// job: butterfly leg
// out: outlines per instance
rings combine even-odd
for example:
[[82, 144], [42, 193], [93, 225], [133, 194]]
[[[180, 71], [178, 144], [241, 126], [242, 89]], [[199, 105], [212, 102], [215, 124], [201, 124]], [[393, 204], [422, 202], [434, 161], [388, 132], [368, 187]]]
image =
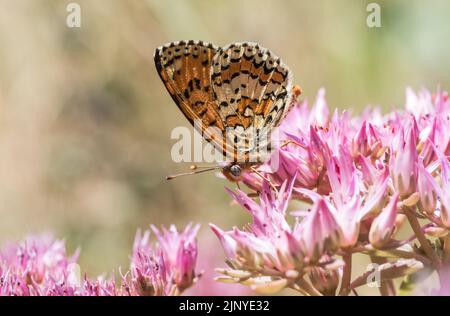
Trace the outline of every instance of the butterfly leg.
[[299, 142], [296, 142], [292, 140], [286, 140], [282, 143], [284, 144], [281, 144], [280, 148], [282, 148], [290, 144], [293, 144], [305, 149], [306, 149], [306, 146], [298, 143]]
[[252, 166], [253, 167], [250, 167], [251, 170], [260, 177], [264, 180], [268, 182], [272, 189], [277, 193], [278, 193], [278, 191], [270, 179], [269, 179], [260, 173], [256, 168]]

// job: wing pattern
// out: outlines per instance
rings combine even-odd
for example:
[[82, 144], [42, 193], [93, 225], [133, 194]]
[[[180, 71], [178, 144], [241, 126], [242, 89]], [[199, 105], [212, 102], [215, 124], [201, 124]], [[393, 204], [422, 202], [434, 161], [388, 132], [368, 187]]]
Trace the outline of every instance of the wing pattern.
[[267, 158], [257, 154], [262, 147], [270, 147], [270, 132], [280, 123], [292, 106], [292, 76], [288, 67], [273, 53], [255, 43], [248, 42], [231, 44], [222, 48], [200, 41], [181, 41], [167, 44], [155, 50], [155, 63], [160, 76], [171, 96], [192, 125], [196, 119], [201, 121], [199, 131], [220, 150], [234, 161], [248, 160], [252, 153], [257, 153], [253, 158], [260, 162]]

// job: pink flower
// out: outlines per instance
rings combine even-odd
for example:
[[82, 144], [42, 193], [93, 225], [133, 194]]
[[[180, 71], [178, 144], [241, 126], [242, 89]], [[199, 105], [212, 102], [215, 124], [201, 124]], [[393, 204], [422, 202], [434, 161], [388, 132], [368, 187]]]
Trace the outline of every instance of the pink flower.
[[422, 158], [421, 160], [420, 158], [418, 168], [418, 173], [417, 190], [419, 194], [420, 199], [419, 200], [420, 210], [427, 214], [432, 215], [436, 211], [437, 203], [437, 183], [428, 170], [424, 167]]
[[379, 151], [380, 151], [382, 147], [382, 143], [380, 138], [375, 128], [372, 124], [363, 121], [361, 127], [357, 133], [354, 137], [352, 141], [352, 155], [355, 157], [359, 155], [365, 156], [373, 155], [377, 155]]
[[[219, 281], [247, 285], [258, 293], [272, 294], [288, 287], [306, 295], [336, 295], [346, 295], [367, 282], [367, 272], [355, 277], [353, 254], [367, 255], [379, 264], [382, 281], [382, 293], [392, 292], [391, 279], [406, 276], [425, 266], [427, 271], [436, 271], [440, 279], [441, 293], [448, 293], [450, 222], [450, 102], [448, 93], [439, 90], [433, 94], [424, 89], [417, 94], [408, 88], [405, 110], [382, 115], [379, 109], [367, 109], [359, 116], [353, 116], [348, 112], [330, 111], [325, 99], [325, 91], [321, 88], [313, 106], [309, 109], [307, 101], [299, 102], [282, 122], [280, 143], [273, 143], [275, 151], [267, 162], [258, 166], [260, 174], [248, 172], [243, 175], [243, 182], [253, 193], [242, 190], [226, 190], [230, 195], [251, 217], [251, 222], [242, 228], [236, 227], [226, 230], [210, 223], [211, 229], [218, 238], [224, 250], [228, 267], [219, 269]], [[67, 256], [64, 242], [45, 237], [31, 237], [19, 244], [11, 244], [0, 250], [0, 295], [179, 295], [196, 283], [200, 275], [196, 270], [198, 247], [196, 239], [199, 225], [189, 225], [181, 232], [173, 226], [161, 229], [154, 227], [136, 235], [129, 270], [120, 274], [121, 280], [116, 282], [114, 277], [77, 278], [75, 272], [77, 255]], [[403, 223], [411, 225], [413, 235], [394, 241], [393, 236]], [[301, 203], [301, 208], [288, 214], [288, 207], [295, 207], [296, 203]], [[151, 230], [157, 241], [150, 241]]]
[[441, 186], [436, 188], [439, 197], [440, 207], [440, 217], [443, 227], [450, 228], [450, 164], [447, 158], [441, 154], [439, 159], [441, 170]]
[[14, 243], [9, 243], [0, 250], [0, 295], [46, 295], [50, 293], [60, 292], [59, 287], [63, 287], [68, 295], [75, 294], [77, 289], [73, 287], [69, 284], [68, 279], [70, 272], [70, 266], [75, 263], [78, 255], [77, 253], [70, 257], [66, 255], [65, 245], [63, 241], [53, 240], [51, 236], [47, 235], [41, 236], [30, 236], [23, 242], [18, 244]]
[[[220, 240], [228, 258], [236, 262], [236, 265], [243, 266], [250, 264], [257, 264], [253, 260], [253, 256], [258, 257], [259, 263], [271, 268], [279, 270], [286, 270], [291, 269], [297, 264], [293, 258], [291, 262], [285, 262], [285, 256], [290, 258], [289, 251], [293, 237], [297, 246], [300, 242], [292, 236], [292, 230], [286, 219], [286, 209], [292, 190], [294, 178], [288, 183], [284, 183], [277, 195], [272, 192], [267, 182], [263, 182], [263, 190], [260, 196], [260, 204], [257, 203], [240, 190], [233, 191], [228, 190], [229, 194], [243, 207], [249, 212], [252, 217], [252, 223], [247, 226], [245, 230], [240, 230], [236, 228], [230, 231], [226, 232], [222, 230], [215, 225], [211, 224], [211, 228]], [[243, 257], [239, 253], [250, 252], [251, 258]]]
[[[367, 166], [365, 172], [371, 175], [365, 175], [371, 179], [366, 185], [363, 181], [364, 175], [356, 167], [349, 152], [341, 145], [337, 154], [333, 154], [326, 144], [323, 148], [327, 169], [327, 173], [331, 188], [331, 195], [326, 197], [327, 204], [336, 219], [341, 231], [340, 246], [344, 248], [348, 248], [354, 246], [358, 240], [360, 224], [363, 219], [370, 213], [374, 213], [382, 207], [388, 182], [388, 173], [387, 168], [383, 171], [379, 171], [374, 167]], [[310, 190], [300, 189], [296, 189], [298, 193], [303, 193], [311, 198], [315, 204], [319, 203], [324, 197]]]
[[160, 231], [153, 227], [161, 246], [149, 244], [150, 230], [142, 234], [138, 231], [134, 244], [130, 270], [123, 275], [121, 284], [116, 284], [113, 278], [100, 277], [92, 279], [86, 276], [82, 280], [80, 268], [76, 262], [78, 252], [72, 256], [67, 256], [64, 243], [47, 235], [39, 236], [31, 236], [21, 243], [9, 243], [0, 250], [0, 295], [41, 296], [105, 296], [128, 295], [178, 295], [195, 283], [199, 276], [195, 271], [197, 255], [197, 244], [195, 238], [199, 226], [188, 225], [183, 232], [178, 232], [173, 225], [168, 231], [164, 228]]
[[313, 125], [326, 127], [328, 125], [329, 119], [329, 111], [325, 98], [325, 89], [321, 88], [318, 92], [317, 94], [316, 101], [311, 111], [310, 118], [310, 124]]
[[323, 87], [318, 91], [314, 105], [309, 110], [307, 100], [297, 104], [290, 112], [283, 121], [280, 127], [282, 132], [287, 135], [301, 135], [309, 130], [310, 126], [321, 127], [326, 127], [330, 120], [330, 114], [325, 97], [325, 89]]
[[162, 227], [161, 231], [153, 225], [152, 229], [158, 241], [158, 245], [151, 245], [149, 239], [150, 231], [146, 231], [143, 235], [139, 230], [136, 235], [133, 250], [130, 275], [132, 282], [132, 286], [138, 295], [177, 295], [181, 293], [186, 289], [194, 284], [199, 276], [195, 271], [195, 267], [197, 258], [197, 246], [196, 235], [199, 229], [199, 225], [192, 226], [190, 223], [181, 233], [173, 225], [168, 229]]
[[[222, 269], [218, 271], [226, 276], [219, 279], [225, 282], [243, 282], [261, 293], [270, 293], [288, 286], [305, 273], [308, 266], [318, 264], [325, 254], [331, 253], [339, 247], [340, 230], [336, 220], [325, 202], [319, 202], [313, 207], [312, 211], [306, 214], [303, 220], [298, 220], [292, 225], [288, 224], [286, 210], [292, 193], [295, 177], [288, 182], [284, 182], [277, 193], [272, 191], [268, 183], [264, 181], [259, 203], [255, 202], [246, 194], [239, 190], [234, 191], [228, 190], [234, 200], [250, 213], [253, 221], [242, 230], [235, 228], [229, 231], [224, 231], [213, 224], [209, 225], [221, 242], [231, 269]], [[333, 262], [333, 258], [326, 256], [326, 263]]]
[[199, 256], [197, 262], [198, 269], [202, 270], [202, 276], [198, 281], [183, 294], [187, 296], [203, 296], [207, 295], [212, 296], [248, 296], [254, 294], [249, 287], [239, 284], [233, 284], [218, 282], [214, 279], [217, 275], [216, 268], [223, 269], [226, 265], [223, 260], [223, 252], [217, 249], [221, 247], [216, 238], [211, 238], [211, 231], [205, 231], [199, 238]]
[[424, 115], [434, 113], [435, 107], [432, 101], [432, 97], [430, 92], [426, 90], [420, 91], [418, 95], [409, 87], [406, 90], [406, 110], [418, 117], [420, 117]]
[[[409, 241], [392, 240], [393, 231], [406, 220], [405, 216], [397, 216], [397, 212], [408, 215], [408, 221], [431, 262], [439, 261], [440, 254], [433, 256], [419, 232], [443, 238], [450, 233], [450, 171], [450, 101], [447, 93], [439, 91], [434, 95], [423, 89], [418, 95], [407, 89], [406, 111], [395, 111], [383, 116], [378, 109], [366, 109], [361, 116], [352, 117], [348, 111], [340, 113], [336, 110], [331, 117], [321, 89], [313, 107], [309, 109], [306, 101], [297, 104], [288, 115], [280, 127], [282, 136], [279, 145], [268, 162], [258, 168], [271, 182], [271, 186], [281, 189], [287, 182], [292, 189], [291, 199], [298, 199], [311, 205], [310, 212], [298, 211], [293, 215], [299, 215], [294, 225], [289, 225], [285, 215], [286, 202], [281, 208], [276, 206], [277, 198], [266, 183], [260, 177], [250, 173], [245, 175], [244, 183], [259, 195], [261, 201], [257, 203], [240, 190], [231, 193], [234, 199], [251, 213], [253, 222], [243, 229], [235, 228], [230, 231], [224, 231], [214, 225], [210, 225], [221, 241], [232, 268], [246, 273], [220, 271], [236, 282], [266, 276], [273, 282], [270, 288], [292, 286], [311, 295], [318, 294], [306, 286], [292, 283], [293, 279], [286, 276], [294, 270], [301, 276], [306, 268], [324, 272], [316, 266], [326, 257], [332, 261], [341, 255], [346, 263], [355, 249], [366, 249], [367, 253], [379, 253], [372, 249], [388, 247], [392, 251]], [[427, 223], [416, 222], [416, 217], [423, 218]], [[330, 289], [336, 290], [334, 280]], [[385, 271], [392, 271], [388, 263]], [[260, 224], [265, 223], [270, 229]]]
[[314, 262], [320, 259], [326, 250], [336, 250], [339, 246], [342, 233], [337, 221], [327, 204], [323, 199], [319, 199], [314, 205], [310, 214], [308, 214], [298, 227], [295, 235], [300, 236], [300, 240], [302, 241], [302, 249], [308, 259], [309, 260]]
[[[82, 286], [83, 290], [81, 293], [82, 296], [116, 296], [123, 295], [120, 288], [117, 288], [116, 282], [112, 279], [106, 279], [102, 277], [97, 278], [96, 280], [92, 280], [86, 277], [85, 278]], [[65, 294], [56, 294], [60, 296]]]
[[[294, 143], [290, 144], [281, 142], [269, 160], [259, 170], [269, 174], [271, 179], [276, 185], [280, 185], [287, 179], [291, 179], [297, 173], [294, 187], [304, 187], [312, 189], [317, 187], [319, 191], [324, 192], [328, 191], [328, 184], [323, 173], [324, 168], [322, 155], [320, 147], [322, 145], [318, 131], [327, 127], [330, 121], [328, 108], [325, 99], [325, 90], [321, 89], [318, 93], [316, 101], [311, 110], [309, 110], [307, 101], [298, 104], [294, 107], [283, 121], [283, 123], [279, 128], [286, 141], [290, 141]], [[258, 177], [248, 175], [244, 178], [243, 182], [253, 189], [260, 190], [262, 183]]]
[[[311, 127], [308, 133], [299, 137], [289, 133], [289, 140], [295, 142], [281, 147], [275, 151], [271, 158], [260, 170], [269, 174], [270, 178], [275, 184], [280, 185], [287, 179], [292, 179], [296, 173], [294, 187], [311, 188], [317, 188], [322, 192], [326, 192], [329, 187], [323, 173], [324, 167], [324, 163], [321, 149], [322, 143], [315, 128]], [[248, 179], [244, 183], [248, 184]], [[257, 189], [261, 190], [261, 186]]]

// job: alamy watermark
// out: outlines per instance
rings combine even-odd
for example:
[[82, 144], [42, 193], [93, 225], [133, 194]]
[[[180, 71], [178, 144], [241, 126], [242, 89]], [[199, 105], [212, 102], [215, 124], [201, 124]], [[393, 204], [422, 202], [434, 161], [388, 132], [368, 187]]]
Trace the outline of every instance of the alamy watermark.
[[270, 158], [272, 168], [276, 170], [278, 166], [278, 160], [274, 155], [274, 146], [279, 138], [279, 133], [278, 129], [262, 129], [251, 126], [245, 128], [241, 126], [231, 127], [227, 127], [224, 131], [215, 126], [211, 126], [207, 128], [202, 128], [203, 122], [199, 119], [194, 121], [194, 129], [181, 126], [174, 128], [171, 133], [171, 139], [176, 140], [171, 149], [171, 157], [174, 162], [183, 162], [198, 163], [202, 162], [219, 164], [228, 162], [241, 163], [257, 163], [265, 161]]
[[369, 3], [366, 8], [366, 11], [369, 13], [366, 19], [366, 23], [369, 28], [372, 28], [377, 27], [377, 28], [381, 27], [381, 6], [377, 3], [373, 2], [375, 3]]
[[70, 2], [66, 7], [66, 12], [67, 10], [68, 14], [66, 18], [66, 23], [67, 27], [72, 28], [80, 28], [81, 26], [81, 7], [78, 3], [74, 2]]
[[367, 282], [367, 286], [372, 288], [377, 287], [381, 287], [381, 269], [379, 264], [372, 263], [367, 266], [366, 272], [370, 272], [367, 277], [366, 282]]

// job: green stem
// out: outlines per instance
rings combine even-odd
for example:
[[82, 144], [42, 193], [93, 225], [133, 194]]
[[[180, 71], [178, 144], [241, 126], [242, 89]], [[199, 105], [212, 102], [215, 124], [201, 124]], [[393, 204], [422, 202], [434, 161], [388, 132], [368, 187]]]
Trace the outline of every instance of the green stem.
[[425, 236], [418, 220], [414, 213], [411, 209], [407, 209], [404, 213], [409, 221], [411, 227], [416, 235], [419, 242], [428, 258], [432, 261], [432, 264], [435, 269], [438, 270], [440, 266], [440, 260], [439, 258], [431, 246], [428, 240]]
[[341, 296], [347, 296], [349, 293], [351, 289], [350, 288], [351, 279], [352, 265], [352, 252], [350, 251], [346, 251], [343, 255], [343, 260], [345, 264], [343, 271], [343, 274], [341, 288], [339, 294]]

